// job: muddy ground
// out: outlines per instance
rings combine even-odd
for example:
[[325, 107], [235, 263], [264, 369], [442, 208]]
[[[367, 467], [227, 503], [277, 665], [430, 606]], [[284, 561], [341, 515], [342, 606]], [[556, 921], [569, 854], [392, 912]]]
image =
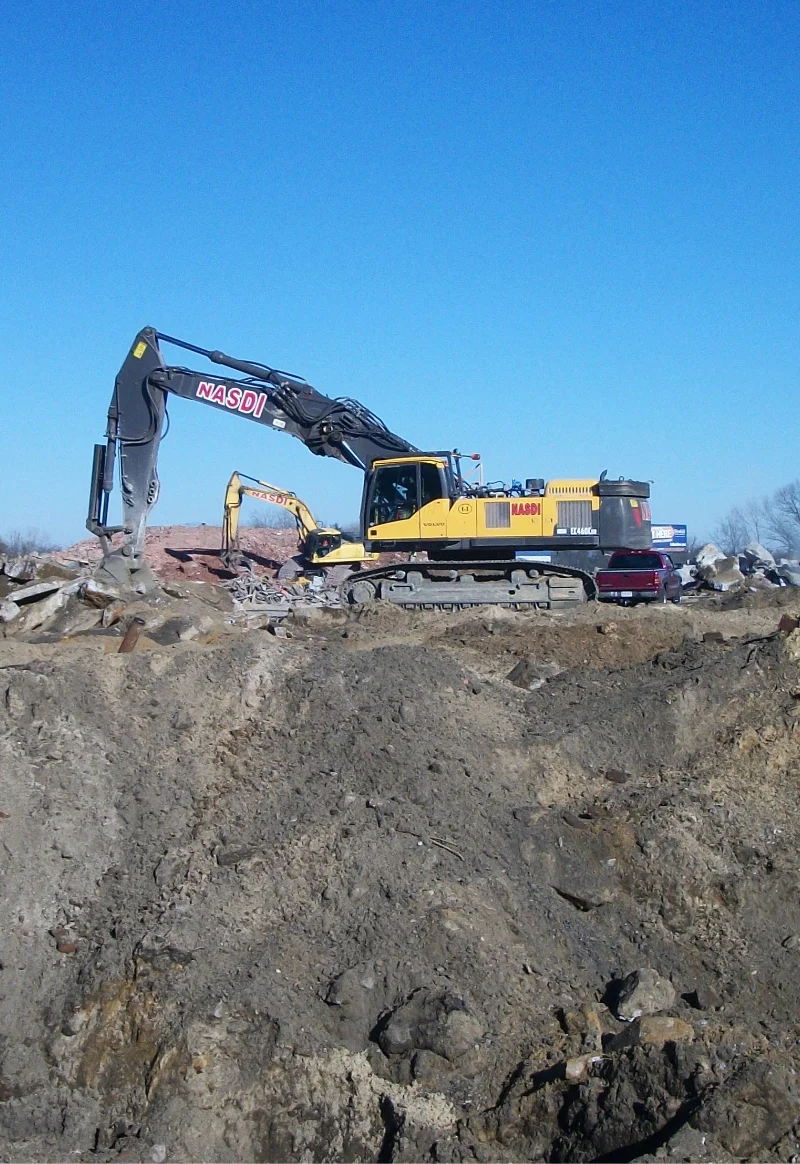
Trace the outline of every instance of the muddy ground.
[[[358, 612], [319, 612], [291, 624], [291, 639], [222, 624], [188, 642], [142, 640], [132, 655], [116, 654], [122, 627], [51, 641], [0, 640], [0, 850], [5, 906], [0, 934], [0, 1153], [5, 1160], [145, 1161], [416, 1160], [792, 1160], [800, 1152], [798, 1067], [800, 632], [775, 633], [781, 615], [800, 613], [800, 594], [781, 592], [630, 611], [589, 605], [574, 615], [483, 610], [446, 616], [375, 607]], [[642, 1018], [624, 1010], [625, 976], [647, 968]]]

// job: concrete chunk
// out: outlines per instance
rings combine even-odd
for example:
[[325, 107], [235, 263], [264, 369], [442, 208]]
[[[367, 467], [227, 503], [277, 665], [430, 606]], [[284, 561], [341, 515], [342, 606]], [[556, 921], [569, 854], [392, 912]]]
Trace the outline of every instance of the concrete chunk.
[[752, 569], [774, 569], [776, 565], [775, 559], [771, 552], [761, 544], [755, 541], [751, 541], [745, 546], [743, 551], [743, 555]]
[[38, 582], [16, 589], [11, 596], [15, 603], [25, 603], [61, 588], [62, 581], [46, 581]]

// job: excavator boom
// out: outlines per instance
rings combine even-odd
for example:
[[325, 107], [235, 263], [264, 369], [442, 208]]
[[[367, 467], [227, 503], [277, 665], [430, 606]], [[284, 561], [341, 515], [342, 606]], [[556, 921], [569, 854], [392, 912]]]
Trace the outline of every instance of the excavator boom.
[[[227, 356], [220, 351], [201, 348], [147, 327], [139, 332], [118, 375], [108, 415], [105, 445], [95, 446], [87, 528], [101, 538], [107, 568], [117, 559], [121, 576], [140, 566], [147, 515], [158, 497], [157, 461], [168, 394], [196, 400], [297, 437], [316, 455], [332, 457], [367, 471], [376, 458], [417, 451], [413, 445], [390, 431], [382, 421], [354, 399], [326, 397], [301, 378], [264, 365]], [[165, 364], [160, 345], [162, 341], [206, 357], [212, 363], [244, 373], [244, 379], [206, 374]], [[119, 456], [123, 515], [122, 526], [108, 526], [108, 510], [117, 452]], [[124, 531], [126, 539], [120, 550], [111, 552], [110, 535]]]

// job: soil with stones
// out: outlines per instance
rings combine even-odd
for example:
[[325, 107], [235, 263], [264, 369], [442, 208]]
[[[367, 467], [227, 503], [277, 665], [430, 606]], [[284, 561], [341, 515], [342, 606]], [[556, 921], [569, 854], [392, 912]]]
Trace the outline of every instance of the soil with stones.
[[800, 881], [800, 630], [775, 631], [781, 614], [800, 613], [800, 595], [646, 610], [587, 607], [573, 615], [483, 610], [459, 615], [417, 614], [380, 607], [295, 618], [289, 638], [233, 629], [117, 655], [112, 638], [78, 634], [63, 643], [0, 640], [0, 845], [5, 905], [0, 933], [0, 1155], [7, 1160], [145, 1161], [416, 1160], [791, 1160], [799, 1153]]

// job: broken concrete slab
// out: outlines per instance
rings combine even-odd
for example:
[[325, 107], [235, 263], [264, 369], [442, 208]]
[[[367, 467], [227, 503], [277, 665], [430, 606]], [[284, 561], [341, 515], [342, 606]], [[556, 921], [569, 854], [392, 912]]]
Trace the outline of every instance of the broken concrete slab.
[[36, 576], [37, 562], [33, 556], [28, 555], [15, 558], [5, 558], [3, 561], [3, 573], [8, 577], [18, 582], [26, 582], [34, 580]]
[[20, 587], [14, 590], [10, 596], [16, 604], [27, 603], [33, 600], [40, 598], [53, 591], [60, 589], [62, 585], [61, 581], [38, 581], [31, 584]]
[[788, 585], [794, 587], [800, 587], [800, 567], [786, 563], [777, 567], [776, 572], [781, 579]]
[[705, 567], [713, 565], [717, 561], [723, 559], [727, 556], [715, 543], [708, 543], [697, 553], [696, 560], [698, 567]]
[[26, 609], [14, 623], [14, 630], [15, 634], [25, 633], [39, 628], [66, 605], [70, 596], [69, 587], [62, 587], [41, 600], [28, 605]]
[[724, 592], [739, 584], [744, 583], [744, 576], [739, 568], [738, 558], [721, 556], [698, 565], [697, 574], [712, 589]]
[[747, 561], [751, 569], [774, 569], [776, 565], [776, 560], [770, 551], [760, 543], [753, 541], [744, 546], [743, 556]]
[[0, 601], [0, 622], [7, 623], [12, 621], [18, 617], [20, 613], [20, 609], [12, 599]]

